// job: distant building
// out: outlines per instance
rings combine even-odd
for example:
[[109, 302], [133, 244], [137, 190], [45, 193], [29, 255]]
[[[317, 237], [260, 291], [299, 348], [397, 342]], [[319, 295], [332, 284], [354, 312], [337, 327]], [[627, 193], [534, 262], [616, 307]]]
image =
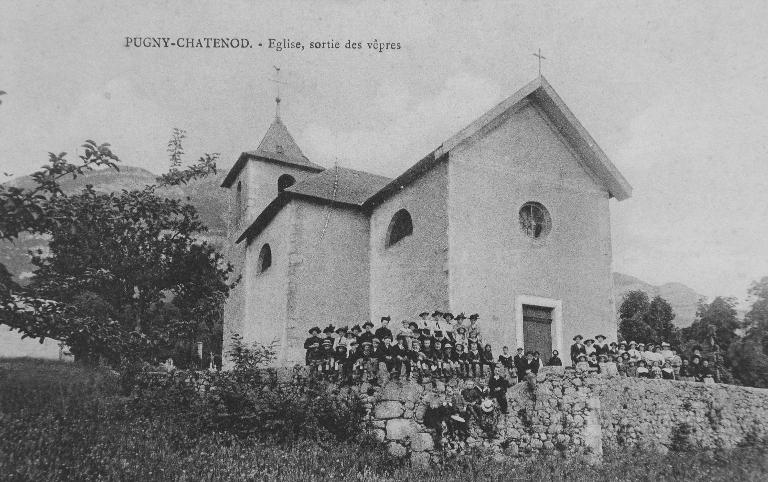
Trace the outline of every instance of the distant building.
[[224, 334], [225, 352], [231, 334], [238, 333], [247, 341], [278, 342], [280, 365], [303, 361], [303, 342], [311, 326], [362, 324], [389, 314], [395, 322], [414, 318], [420, 311], [437, 309], [479, 314], [485, 339], [499, 349], [502, 344], [540, 350], [547, 358], [553, 348], [564, 352], [575, 333], [616, 335], [615, 309], [612, 288], [609, 198], [624, 200], [631, 195], [631, 187], [543, 77], [539, 77], [466, 127], [395, 179], [344, 168], [326, 168], [307, 160], [278, 115], [256, 150], [242, 153], [222, 184], [230, 190], [230, 254], [243, 278], [226, 305]]

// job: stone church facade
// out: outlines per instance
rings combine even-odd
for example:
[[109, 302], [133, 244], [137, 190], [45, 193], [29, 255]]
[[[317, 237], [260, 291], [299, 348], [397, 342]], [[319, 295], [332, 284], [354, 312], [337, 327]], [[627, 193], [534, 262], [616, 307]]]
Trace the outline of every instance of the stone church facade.
[[348, 326], [390, 315], [395, 322], [415, 318], [420, 311], [437, 309], [479, 314], [484, 337], [498, 350], [503, 345], [564, 353], [574, 334], [603, 334], [614, 340], [617, 332], [611, 273], [610, 197], [621, 201], [632, 195], [630, 186], [544, 78], [540, 76], [448, 140], [395, 179], [338, 167], [325, 168], [306, 159], [280, 118], [276, 118], [256, 150], [242, 153], [222, 184], [230, 190], [229, 255], [242, 279], [230, 296], [225, 309], [225, 352], [232, 333], [239, 333], [246, 341], [277, 342], [279, 365], [293, 364], [304, 360], [303, 342], [310, 326]]

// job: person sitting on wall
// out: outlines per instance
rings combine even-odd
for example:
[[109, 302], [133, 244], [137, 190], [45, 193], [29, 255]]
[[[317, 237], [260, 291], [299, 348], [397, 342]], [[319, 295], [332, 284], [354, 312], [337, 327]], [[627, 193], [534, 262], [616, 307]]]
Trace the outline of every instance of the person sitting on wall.
[[331, 374], [334, 360], [334, 356], [333, 341], [331, 338], [324, 338], [321, 344], [320, 353], [320, 362], [319, 369], [322, 374], [329, 375]]
[[393, 337], [393, 332], [389, 329], [388, 325], [391, 320], [391, 316], [383, 316], [380, 320], [380, 325], [378, 329], [374, 332], [375, 337], [382, 340], [388, 336], [391, 340]]
[[405, 369], [405, 375], [406, 379], [410, 379], [411, 369], [409, 353], [410, 350], [407, 344], [408, 337], [398, 337], [395, 345], [393, 345], [392, 351], [394, 358], [394, 379], [400, 379], [404, 367]]
[[646, 344], [642, 343], [638, 343], [638, 350], [640, 359], [646, 361], [646, 365], [648, 361], [648, 357], [652, 352], [648, 350], [647, 349]]
[[559, 351], [557, 350], [553, 350], [552, 355], [548, 361], [546, 366], [562, 366], [562, 361], [559, 356]]
[[455, 350], [457, 359], [458, 367], [458, 372], [461, 377], [468, 377], [470, 372], [468, 359], [464, 344], [458, 343], [457, 342]]
[[432, 333], [430, 329], [428, 328], [423, 328], [418, 338], [422, 345], [423, 348], [427, 340], [429, 340], [430, 344], [430, 349], [431, 347], [431, 343], [433, 340]]
[[362, 342], [362, 352], [356, 362], [357, 371], [361, 379], [370, 383], [373, 385], [378, 385], [378, 381], [377, 377], [378, 373], [378, 361], [375, 357], [373, 351], [373, 346], [372, 342]]
[[482, 372], [481, 358], [481, 354], [478, 348], [478, 344], [475, 342], [469, 342], [469, 350], [466, 357], [467, 362], [471, 371], [472, 377], [477, 377], [478, 368]]
[[577, 371], [582, 372], [582, 371], [587, 372], [591, 369], [589, 364], [587, 355], [583, 353], [580, 353], [577, 358], [576, 365], [575, 367]]
[[669, 359], [671, 365], [674, 371], [675, 379], [679, 379], [679, 374], [682, 363], [682, 360], [678, 353], [678, 347], [671, 347], [670, 350], [672, 354]]
[[682, 381], [695, 381], [695, 377], [691, 375], [690, 365], [690, 361], [686, 358], [681, 358], [682, 362], [678, 374], [678, 379]]
[[348, 382], [347, 361], [347, 348], [344, 344], [339, 344], [334, 348], [333, 359], [333, 368], [334, 378], [343, 382]]
[[513, 356], [509, 352], [508, 346], [503, 346], [502, 350], [502, 354], [499, 355], [498, 360], [498, 364], [502, 367], [509, 373], [512, 369], [514, 365], [514, 360]]
[[492, 373], [494, 368], [496, 364], [493, 355], [492, 351], [492, 347], [490, 344], [486, 344], [481, 354], [480, 360], [481, 362], [480, 368], [480, 372], [481, 378], [484, 374], [483, 367], [488, 367], [489, 373]]
[[650, 366], [649, 370], [650, 374], [650, 378], [655, 379], [661, 379], [662, 377], [662, 370], [661, 365], [659, 361], [654, 360], [650, 362]]
[[629, 353], [625, 351], [619, 357], [617, 363], [617, 373], [621, 376], [629, 376], [627, 372], [628, 367], [631, 360]]
[[637, 378], [638, 374], [637, 373], [637, 363], [633, 360], [630, 358], [627, 364], [626, 371], [626, 376], [632, 378]]
[[391, 336], [386, 336], [382, 339], [382, 343], [379, 348], [378, 357], [379, 362], [384, 364], [387, 371], [390, 377], [393, 377], [395, 373], [396, 359], [396, 353], [395, 346], [392, 345], [392, 337]]
[[417, 339], [413, 339], [411, 343], [411, 349], [409, 355], [411, 363], [411, 379], [416, 378], [421, 382], [423, 377], [424, 365], [426, 357], [423, 351], [422, 343]]
[[500, 365], [494, 367], [488, 384], [492, 395], [498, 404], [503, 414], [507, 414], [508, 412], [507, 391], [510, 385], [508, 380], [502, 372], [506, 371], [506, 369]]
[[441, 343], [441, 347], [446, 342], [450, 340], [447, 338], [442, 330], [439, 329], [433, 332], [433, 346], [437, 342]]
[[310, 337], [306, 339], [304, 343], [304, 347], [306, 351], [305, 360], [305, 365], [310, 365], [311, 360], [315, 358], [313, 352], [319, 350], [322, 342], [322, 340], [319, 335], [321, 331], [319, 327], [315, 326], [309, 330]]
[[645, 360], [641, 359], [637, 364], [636, 375], [639, 378], [645, 378], [647, 379], [651, 377], [650, 371], [649, 370], [647, 366], [647, 362]]
[[426, 338], [423, 340], [421, 352], [424, 356], [423, 355], [422, 370], [422, 376], [427, 376], [432, 377], [437, 370], [437, 365], [434, 354], [434, 349], [431, 338]]
[[403, 320], [402, 324], [403, 326], [397, 336], [397, 339], [405, 338], [409, 345], [412, 338], [418, 337], [419, 333], [419, 328], [418, 324], [414, 321], [408, 322], [407, 320]]
[[444, 353], [443, 346], [444, 342], [436, 340], [433, 344], [433, 360], [435, 364], [436, 368], [434, 375], [438, 377], [443, 377], [444, 373]]
[[589, 366], [589, 371], [594, 372], [598, 372], [599, 374], [599, 363], [596, 355], [594, 352], [590, 354], [589, 353], [587, 361]]
[[[574, 367], [578, 362], [578, 360], [581, 354], [587, 355], [586, 346], [582, 343], [583, 337], [582, 335], [577, 335], [572, 338], [574, 342], [570, 348], [570, 358]], [[521, 352], [522, 348], [519, 348], [517, 353]]]
[[446, 342], [443, 347], [443, 373], [446, 378], [455, 376], [458, 372], [459, 367], [457, 354], [454, 349], [452, 344], [450, 342]]
[[661, 369], [661, 375], [662, 379], [669, 380], [675, 380], [675, 372], [670, 360], [666, 360], [663, 367]]
[[466, 411], [468, 415], [467, 419], [478, 418], [480, 414], [479, 406], [483, 399], [483, 396], [481, 388], [477, 386], [472, 382], [470, 381], [467, 387], [460, 392], [464, 401], [466, 401]]

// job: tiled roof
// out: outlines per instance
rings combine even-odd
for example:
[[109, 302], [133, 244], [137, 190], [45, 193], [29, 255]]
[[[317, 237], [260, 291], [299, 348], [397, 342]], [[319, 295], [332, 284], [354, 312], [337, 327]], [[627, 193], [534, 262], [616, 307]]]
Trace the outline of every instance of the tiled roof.
[[276, 117], [264, 136], [256, 150], [243, 152], [224, 179], [222, 187], [230, 187], [246, 163], [248, 159], [256, 157], [262, 160], [286, 164], [312, 171], [323, 171], [323, 167], [310, 161], [302, 152], [280, 118]]
[[339, 167], [334, 167], [309, 177], [287, 189], [291, 194], [323, 200], [327, 200], [346, 204], [360, 206], [375, 193], [379, 191], [391, 181], [389, 178], [365, 172]]

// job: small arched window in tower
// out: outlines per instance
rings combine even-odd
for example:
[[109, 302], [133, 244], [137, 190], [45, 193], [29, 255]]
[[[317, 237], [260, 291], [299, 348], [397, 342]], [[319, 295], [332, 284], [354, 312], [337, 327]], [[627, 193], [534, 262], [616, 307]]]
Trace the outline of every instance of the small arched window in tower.
[[269, 244], [264, 244], [261, 249], [259, 254], [258, 263], [258, 273], [261, 273], [269, 269], [272, 263], [272, 258], [271, 249]]
[[292, 175], [285, 174], [278, 177], [278, 192], [283, 192], [287, 188], [295, 184], [295, 179]]
[[401, 209], [394, 214], [390, 223], [388, 230], [386, 242], [386, 247], [392, 246], [413, 233], [413, 228], [412, 219], [408, 211], [404, 209]]
[[236, 190], [235, 199], [235, 220], [239, 220], [241, 216], [242, 204], [242, 182], [238, 181]]

